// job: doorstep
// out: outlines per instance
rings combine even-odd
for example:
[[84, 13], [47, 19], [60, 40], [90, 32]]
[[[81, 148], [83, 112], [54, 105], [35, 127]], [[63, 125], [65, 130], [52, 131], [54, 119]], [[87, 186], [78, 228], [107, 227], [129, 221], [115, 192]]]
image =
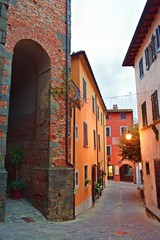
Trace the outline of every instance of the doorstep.
[[160, 209], [156, 208], [155, 206], [147, 205], [146, 206], [146, 211], [148, 216], [156, 218], [160, 223]]

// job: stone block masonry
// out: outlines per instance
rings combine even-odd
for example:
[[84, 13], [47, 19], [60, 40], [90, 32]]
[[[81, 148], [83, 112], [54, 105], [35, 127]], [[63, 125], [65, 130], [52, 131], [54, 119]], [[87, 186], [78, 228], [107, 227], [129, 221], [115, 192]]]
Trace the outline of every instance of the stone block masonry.
[[4, 46], [6, 39], [7, 16], [7, 11], [9, 2], [8, 0], [1, 0], [0, 3], [0, 221], [4, 221], [5, 211], [6, 187], [7, 183], [7, 173], [4, 167], [4, 164], [6, 152], [6, 135], [7, 129], [8, 115], [9, 93], [10, 84], [11, 68], [12, 67], [8, 66], [8, 62], [10, 62], [12, 58], [12, 54], [9, 53], [4, 47]]
[[50, 170], [49, 171], [49, 197], [48, 206], [49, 206], [48, 210], [48, 214], [47, 218], [52, 221], [52, 220], [57, 221], [62, 221], [73, 220], [74, 218], [74, 193], [73, 189], [74, 173], [73, 168], [61, 167], [57, 167], [59, 168], [54, 168]]

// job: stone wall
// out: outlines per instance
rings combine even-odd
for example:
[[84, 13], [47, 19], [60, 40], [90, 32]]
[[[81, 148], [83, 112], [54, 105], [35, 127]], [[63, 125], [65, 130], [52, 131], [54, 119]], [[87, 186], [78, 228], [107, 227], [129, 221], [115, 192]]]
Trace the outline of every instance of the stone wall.
[[73, 183], [74, 179], [74, 173], [73, 168], [61, 167], [57, 167], [59, 168], [54, 168], [49, 171], [49, 176], [48, 174], [49, 180], [49, 187], [48, 210], [48, 214], [47, 218], [52, 221], [62, 221], [73, 220], [75, 215], [74, 210], [74, 193], [73, 189], [74, 189]]
[[12, 53], [11, 55], [8, 51], [7, 52], [4, 46], [6, 41], [6, 36], [7, 18], [8, 0], [0, 0], [0, 221], [4, 221], [5, 209], [6, 190], [7, 178], [7, 173], [5, 169], [4, 165], [6, 150], [6, 135], [7, 129], [8, 115], [9, 95], [10, 83], [11, 69], [9, 65], [11, 61], [12, 57]]
[[[74, 173], [73, 168], [65, 167], [55, 167], [50, 169], [46, 168], [37, 168], [33, 169], [32, 179], [32, 183], [34, 186], [34, 188], [32, 188], [31, 197], [31, 201], [34, 206], [38, 208], [47, 219], [51, 221], [62, 221], [73, 220], [74, 218], [74, 193], [73, 189], [74, 189], [73, 183], [74, 179]], [[46, 195], [48, 195], [48, 199], [46, 199]]]

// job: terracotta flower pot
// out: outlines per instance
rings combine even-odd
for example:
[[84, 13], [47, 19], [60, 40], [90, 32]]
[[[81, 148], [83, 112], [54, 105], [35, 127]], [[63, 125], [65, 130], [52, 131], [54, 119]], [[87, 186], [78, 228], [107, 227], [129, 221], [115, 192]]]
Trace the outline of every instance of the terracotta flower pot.
[[11, 197], [16, 200], [20, 199], [22, 197], [21, 190], [19, 189], [15, 189], [17, 190], [12, 190], [11, 193]]

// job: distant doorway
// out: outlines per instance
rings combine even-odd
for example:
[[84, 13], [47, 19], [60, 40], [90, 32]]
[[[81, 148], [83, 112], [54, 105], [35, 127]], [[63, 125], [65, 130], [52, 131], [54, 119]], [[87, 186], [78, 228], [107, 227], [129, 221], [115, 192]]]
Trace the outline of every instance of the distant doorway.
[[112, 165], [108, 165], [108, 180], [113, 180], [114, 178], [114, 166]]
[[133, 169], [129, 164], [125, 164], [121, 166], [120, 169], [120, 181], [131, 182], [133, 182]]

